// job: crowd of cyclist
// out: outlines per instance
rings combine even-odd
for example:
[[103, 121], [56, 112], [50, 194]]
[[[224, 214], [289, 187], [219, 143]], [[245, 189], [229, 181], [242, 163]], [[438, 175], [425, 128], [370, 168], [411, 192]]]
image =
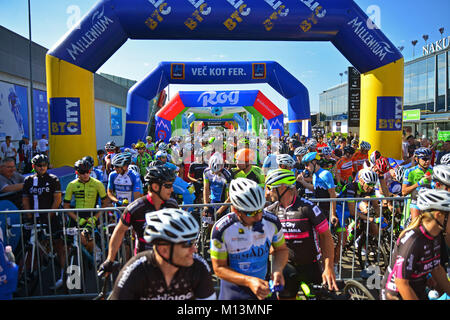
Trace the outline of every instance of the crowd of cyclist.
[[[390, 201], [380, 202], [370, 198], [410, 196], [410, 200], [401, 213], [403, 231], [396, 244], [392, 261], [383, 279], [381, 299], [426, 299], [426, 288], [432, 281], [440, 293], [450, 293], [450, 287], [447, 275], [448, 216], [450, 212], [450, 154], [439, 157], [439, 164], [431, 167], [432, 150], [420, 147], [414, 151], [413, 163], [406, 167], [399, 161], [385, 157], [364, 141], [340, 139], [337, 144], [324, 138], [282, 137], [276, 148], [268, 148], [268, 157], [260, 158], [257, 144], [253, 145], [248, 137], [233, 140], [233, 162], [226, 157], [227, 146], [218, 149], [213, 137], [198, 141], [192, 137], [171, 137], [169, 144], [147, 137], [146, 142], [138, 141], [132, 148], [120, 150], [112, 140], [98, 154], [100, 166], [95, 168], [93, 158], [88, 155], [75, 163], [77, 178], [68, 185], [63, 198], [64, 208], [88, 208], [113, 206], [126, 207], [118, 221], [109, 243], [107, 258], [98, 268], [109, 276], [117, 262], [116, 256], [127, 230], [132, 227], [136, 241], [135, 253], [118, 274], [110, 299], [216, 299], [211, 274], [221, 279], [218, 299], [265, 299], [270, 292], [269, 280], [281, 289], [278, 297], [286, 299], [295, 298], [300, 282], [324, 283], [332, 290], [337, 290], [336, 277], [340, 249], [347, 236], [337, 238], [339, 243], [334, 243], [332, 233], [347, 232], [349, 218], [356, 218], [368, 222], [372, 233], [379, 231], [377, 213], [379, 204], [389, 206]], [[98, 228], [100, 212], [92, 213], [69, 213], [70, 219], [81, 227], [88, 225]], [[210, 232], [209, 257], [196, 254], [196, 245], [201, 223]], [[348, 201], [348, 216], [343, 217], [335, 201], [314, 201], [331, 198], [368, 198], [362, 201]], [[179, 206], [193, 203], [206, 205], [200, 212], [191, 208], [182, 211]], [[47, 156], [35, 156], [33, 166], [49, 164]], [[87, 236], [81, 240], [86, 245], [93, 241]], [[272, 266], [267, 264], [272, 254]]]

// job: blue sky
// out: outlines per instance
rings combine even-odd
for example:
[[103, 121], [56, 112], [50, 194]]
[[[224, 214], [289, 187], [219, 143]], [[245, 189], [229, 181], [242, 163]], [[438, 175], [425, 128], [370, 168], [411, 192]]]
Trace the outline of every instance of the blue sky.
[[[322, 91], [339, 84], [341, 80], [340, 73], [346, 70], [350, 64], [330, 42], [311, 42], [195, 41], [174, 41], [164, 40], [158, 41], [128, 40], [98, 71], [140, 81], [161, 61], [236, 61], [273, 60], [278, 62], [305, 85], [309, 91], [312, 111], [318, 111], [319, 103], [319, 95]], [[445, 27], [444, 37], [450, 35], [450, 0], [445, 0], [358, 0], [354, 1], [366, 12], [372, 5], [379, 8], [381, 29], [395, 46], [405, 46], [403, 52], [406, 62], [412, 58], [413, 51], [412, 40], [419, 40], [415, 50], [415, 57], [422, 56], [423, 34], [429, 34], [429, 43], [440, 39], [439, 27]], [[67, 31], [76, 18], [78, 13], [81, 18], [88, 11], [96, 1], [80, 0], [31, 0], [32, 32], [32, 40], [47, 48], [51, 48]], [[0, 24], [5, 27], [23, 36], [28, 38], [28, 23], [27, 0], [0, 0]], [[261, 85], [219, 86], [170, 86], [169, 93], [171, 97], [179, 90], [242, 89], [259, 89], [283, 110], [287, 111], [286, 100], [269, 86]]]

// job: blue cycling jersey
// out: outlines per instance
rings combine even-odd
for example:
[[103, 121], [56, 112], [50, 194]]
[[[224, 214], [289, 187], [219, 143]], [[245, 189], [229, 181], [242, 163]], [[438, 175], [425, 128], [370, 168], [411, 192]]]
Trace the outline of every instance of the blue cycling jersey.
[[114, 171], [110, 173], [108, 181], [108, 190], [112, 191], [119, 200], [127, 199], [130, 203], [135, 200], [133, 193], [138, 192], [143, 193], [142, 183], [138, 175], [132, 170], [128, 170], [123, 176]]
[[[213, 227], [211, 238], [211, 258], [219, 260], [226, 260], [230, 268], [237, 272], [250, 276], [257, 277], [261, 279], [265, 279], [268, 271], [268, 260], [271, 246], [276, 248], [284, 244], [285, 240], [281, 223], [278, 217], [264, 210], [261, 221], [257, 222], [252, 226], [245, 226], [241, 223], [236, 214], [232, 213], [228, 214], [217, 221]], [[255, 299], [255, 296], [249, 288], [236, 285], [222, 279], [219, 299], [223, 300], [238, 299]]]
[[210, 197], [211, 203], [220, 203], [225, 201], [225, 199], [229, 183], [230, 183], [232, 178], [231, 173], [227, 169], [223, 169], [219, 174], [213, 174], [210, 168], [206, 168], [203, 175], [204, 177], [204, 183], [209, 182], [210, 193]]
[[4, 249], [2, 230], [0, 228], [0, 300], [11, 300], [14, 292], [16, 291], [18, 275], [18, 266], [14, 263], [9, 261], [6, 256]]

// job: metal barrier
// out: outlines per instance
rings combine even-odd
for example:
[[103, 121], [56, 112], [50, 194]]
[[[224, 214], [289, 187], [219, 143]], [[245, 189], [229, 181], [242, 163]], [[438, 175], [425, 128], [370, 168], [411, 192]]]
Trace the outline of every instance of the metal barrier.
[[[111, 207], [90, 209], [19, 210], [0, 211], [0, 223], [6, 226], [5, 244], [8, 245], [13, 237], [19, 237], [18, 244], [14, 251], [17, 263], [20, 267], [19, 284], [13, 299], [87, 299], [96, 297], [101, 289], [97, 275], [98, 266], [107, 258], [108, 246], [113, 231], [124, 208]], [[391, 254], [396, 235], [396, 223], [392, 217], [386, 217], [386, 209], [381, 205], [378, 211], [374, 213], [372, 202], [390, 202], [391, 209], [401, 216], [402, 211], [398, 210], [410, 197], [393, 197], [391, 198], [349, 198], [307, 199], [314, 203], [330, 202], [330, 229], [334, 229], [331, 225], [332, 202], [341, 203], [368, 201], [368, 215], [369, 219], [375, 216], [388, 218], [390, 228], [384, 228], [379, 224], [376, 248], [372, 248], [376, 236], [370, 234], [369, 223], [365, 225], [365, 230], [358, 230], [360, 234], [355, 236], [352, 242], [344, 242], [345, 232], [333, 234], [336, 242], [340, 236], [338, 279], [361, 279], [361, 270], [369, 268], [381, 275], [391, 260]], [[180, 205], [180, 208], [194, 208], [193, 214], [200, 222], [200, 254], [207, 258], [209, 235], [207, 224], [202, 223], [201, 209], [205, 207], [214, 207], [213, 223], [218, 220], [217, 209], [221, 206], [230, 206], [230, 203]], [[89, 218], [100, 211], [98, 227], [89, 230], [94, 245], [90, 252], [82, 243], [80, 233], [84, 229], [67, 216], [66, 212], [75, 212], [78, 220], [81, 213], [89, 213]], [[123, 242], [116, 259], [123, 266], [133, 254], [135, 245], [131, 227], [124, 242]], [[62, 222], [60, 234], [54, 233], [49, 213], [54, 213]], [[62, 237], [64, 251], [55, 252], [55, 241]], [[366, 246], [366, 259], [361, 257], [362, 250], [358, 250], [357, 241], [362, 241], [361, 247]], [[344, 225], [346, 206], [341, 205], [340, 224]], [[11, 216], [19, 214], [19, 223], [11, 223]], [[54, 286], [64, 273], [62, 286], [58, 289]], [[42, 214], [47, 214], [46, 221], [38, 218]], [[114, 282], [114, 277], [109, 278], [111, 289]], [[359, 219], [357, 213], [354, 218], [356, 226]], [[354, 262], [358, 254], [359, 268]], [[25, 214], [32, 215], [31, 220], [24, 217]], [[352, 257], [347, 256], [352, 251]], [[64, 254], [64, 260], [59, 256]]]

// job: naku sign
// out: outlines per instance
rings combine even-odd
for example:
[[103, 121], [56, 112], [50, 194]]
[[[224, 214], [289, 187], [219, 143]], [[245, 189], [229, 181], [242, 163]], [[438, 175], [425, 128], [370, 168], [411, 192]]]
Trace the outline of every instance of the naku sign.
[[402, 121], [403, 117], [402, 110], [402, 97], [377, 97], [377, 116], [376, 131], [402, 131]]
[[80, 105], [80, 98], [50, 98], [50, 115], [51, 135], [81, 135], [81, 128]]

